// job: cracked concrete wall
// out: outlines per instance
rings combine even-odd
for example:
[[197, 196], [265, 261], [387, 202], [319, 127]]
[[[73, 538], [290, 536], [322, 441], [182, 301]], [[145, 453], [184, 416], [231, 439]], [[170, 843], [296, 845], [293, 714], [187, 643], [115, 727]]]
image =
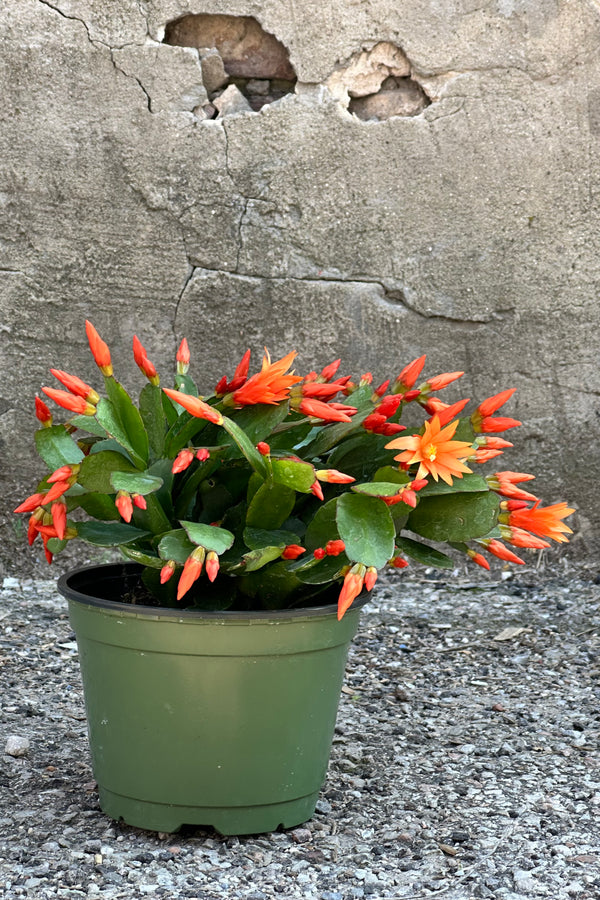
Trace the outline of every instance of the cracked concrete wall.
[[[507, 413], [528, 423], [514, 434], [518, 452], [504, 456], [506, 467], [539, 472], [536, 487], [548, 499], [568, 499], [578, 505], [580, 536], [571, 547], [587, 554], [598, 548], [599, 516], [592, 487], [600, 480], [598, 241], [600, 213], [600, 7], [596, 0], [412, 0], [281, 4], [272, 0], [155, 0], [21, 0], [0, 10], [2, 102], [0, 110], [0, 416], [3, 552], [5, 560], [17, 561], [21, 537], [9, 512], [40, 472], [28, 435], [35, 429], [31, 403], [52, 365], [98, 380], [84, 339], [83, 320], [89, 316], [112, 346], [117, 370], [129, 386], [141, 385], [130, 363], [131, 336], [136, 330], [156, 365], [169, 367], [178, 341], [186, 334], [207, 390], [250, 345], [258, 358], [265, 343], [275, 355], [296, 347], [302, 369], [323, 364], [340, 354], [347, 370], [387, 373], [427, 351], [429, 373], [464, 367], [468, 373], [447, 398], [482, 397], [512, 385], [519, 390]], [[298, 78], [296, 92], [255, 112], [204, 121], [193, 111], [206, 100], [197, 50], [162, 44], [166, 23], [193, 12], [253, 16], [285, 45]], [[350, 114], [325, 85], [332, 75], [383, 40], [401, 48], [431, 102], [420, 114], [367, 123]]]

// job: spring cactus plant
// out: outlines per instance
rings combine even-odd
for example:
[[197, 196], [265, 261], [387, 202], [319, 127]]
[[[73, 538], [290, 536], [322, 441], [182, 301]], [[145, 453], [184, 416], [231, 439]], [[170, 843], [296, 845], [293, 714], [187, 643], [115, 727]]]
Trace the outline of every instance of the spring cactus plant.
[[[48, 561], [75, 537], [102, 548], [119, 548], [125, 557], [139, 563], [150, 602], [160, 606], [247, 609], [321, 605], [334, 588], [340, 618], [363, 589], [371, 590], [382, 568], [404, 569], [410, 561], [449, 569], [456, 563], [444, 550], [451, 548], [489, 569], [486, 552], [514, 564], [524, 562], [511, 548], [546, 548], [549, 538], [562, 543], [571, 530], [562, 520], [573, 512], [565, 502], [543, 507], [537, 497], [520, 487], [534, 476], [505, 470], [484, 475], [479, 468], [513, 445], [497, 435], [521, 423], [495, 414], [514, 393], [510, 389], [482, 401], [470, 415], [461, 415], [469, 400], [448, 405], [434, 395], [464, 373], [454, 372], [420, 380], [426, 357], [414, 360], [393, 379], [374, 387], [369, 373], [356, 380], [338, 374], [339, 361], [301, 377], [292, 371], [294, 352], [273, 363], [266, 350], [260, 370], [250, 375], [250, 351], [246, 352], [230, 380], [223, 376], [210, 396], [201, 396], [189, 373], [190, 354], [185, 338], [179, 347], [173, 388], [161, 387], [159, 376], [137, 336], [133, 340], [133, 358], [146, 379], [137, 405], [114, 376], [109, 348], [90, 322], [85, 323], [91, 352], [104, 378], [105, 397], [77, 377], [60, 370], [50, 370], [63, 388], [43, 387], [44, 395], [72, 414], [65, 423], [55, 424], [46, 402], [36, 397], [36, 415], [42, 425], [35, 435], [36, 448], [50, 472], [15, 512], [29, 514], [28, 536], [31, 544], [40, 535]], [[408, 405], [424, 414], [423, 425], [407, 428], [399, 421]]]

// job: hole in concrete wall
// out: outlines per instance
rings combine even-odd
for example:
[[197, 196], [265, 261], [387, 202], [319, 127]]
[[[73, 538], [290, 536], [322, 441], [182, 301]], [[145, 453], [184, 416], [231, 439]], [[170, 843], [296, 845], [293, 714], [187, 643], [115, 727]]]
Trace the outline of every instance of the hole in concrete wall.
[[350, 112], [365, 121], [380, 121], [395, 116], [414, 116], [419, 114], [432, 102], [413, 72], [409, 60], [400, 48], [389, 42], [381, 42], [370, 48], [355, 54], [346, 66], [336, 70], [327, 81], [327, 85], [332, 94], [346, 106]]
[[234, 113], [256, 111], [294, 91], [296, 75], [285, 46], [273, 35], [265, 31], [254, 17], [213, 14], [189, 14], [166, 25], [164, 44], [198, 48], [200, 56], [203, 80], [210, 102], [203, 110], [206, 117], [215, 118]]

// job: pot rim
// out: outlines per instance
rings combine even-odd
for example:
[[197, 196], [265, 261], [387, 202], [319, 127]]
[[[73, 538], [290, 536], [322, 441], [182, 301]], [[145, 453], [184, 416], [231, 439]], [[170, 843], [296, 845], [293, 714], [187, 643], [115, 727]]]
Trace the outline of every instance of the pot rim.
[[[297, 608], [246, 610], [228, 610], [178, 609], [170, 607], [130, 604], [93, 596], [72, 586], [68, 582], [74, 578], [96, 570], [101, 570], [107, 575], [111, 574], [108, 570], [113, 570], [113, 577], [126, 571], [132, 574], [143, 571], [143, 566], [130, 560], [122, 563], [114, 563], [86, 565], [62, 574], [58, 579], [57, 588], [60, 594], [69, 600], [86, 605], [119, 612], [124, 614], [179, 619], [206, 619], [214, 621], [226, 619], [230, 621], [287, 619], [304, 618], [337, 614], [337, 604], [330, 604]], [[364, 590], [352, 605], [352, 609], [359, 610], [369, 601], [369, 594]]]

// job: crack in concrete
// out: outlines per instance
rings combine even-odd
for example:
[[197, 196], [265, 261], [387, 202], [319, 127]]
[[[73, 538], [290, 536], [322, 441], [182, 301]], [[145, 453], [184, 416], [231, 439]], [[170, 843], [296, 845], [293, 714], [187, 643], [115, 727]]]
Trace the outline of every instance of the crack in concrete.
[[355, 276], [347, 279], [328, 277], [256, 275], [221, 269], [214, 269], [199, 265], [190, 264], [191, 268], [179, 297], [177, 307], [178, 309], [186, 291], [194, 277], [203, 277], [202, 273], [222, 275], [253, 283], [266, 281], [283, 284], [290, 281], [319, 285], [327, 284], [348, 286], [357, 285], [371, 285], [380, 290], [381, 296], [377, 298], [378, 302], [393, 309], [403, 309], [429, 321], [434, 320], [455, 324], [476, 329], [487, 325], [489, 320], [470, 320], [434, 313], [425, 312], [412, 306], [401, 289], [389, 287], [381, 280], [364, 276]]
[[89, 27], [85, 20], [77, 16], [72, 15], [68, 15], [59, 8], [55, 6], [47, 0], [38, 0], [38, 2], [57, 13], [63, 18], [67, 20], [79, 22], [85, 29], [89, 42], [97, 49], [98, 49], [97, 45], [111, 49], [108, 44], [98, 39], [93, 39], [91, 35]]
[[114, 52], [112, 48], [110, 48], [110, 56], [114, 69], [127, 77], [136, 82], [144, 94], [145, 95], [148, 111], [153, 114], [151, 97], [139, 78], [124, 71], [118, 64], [114, 57]]

